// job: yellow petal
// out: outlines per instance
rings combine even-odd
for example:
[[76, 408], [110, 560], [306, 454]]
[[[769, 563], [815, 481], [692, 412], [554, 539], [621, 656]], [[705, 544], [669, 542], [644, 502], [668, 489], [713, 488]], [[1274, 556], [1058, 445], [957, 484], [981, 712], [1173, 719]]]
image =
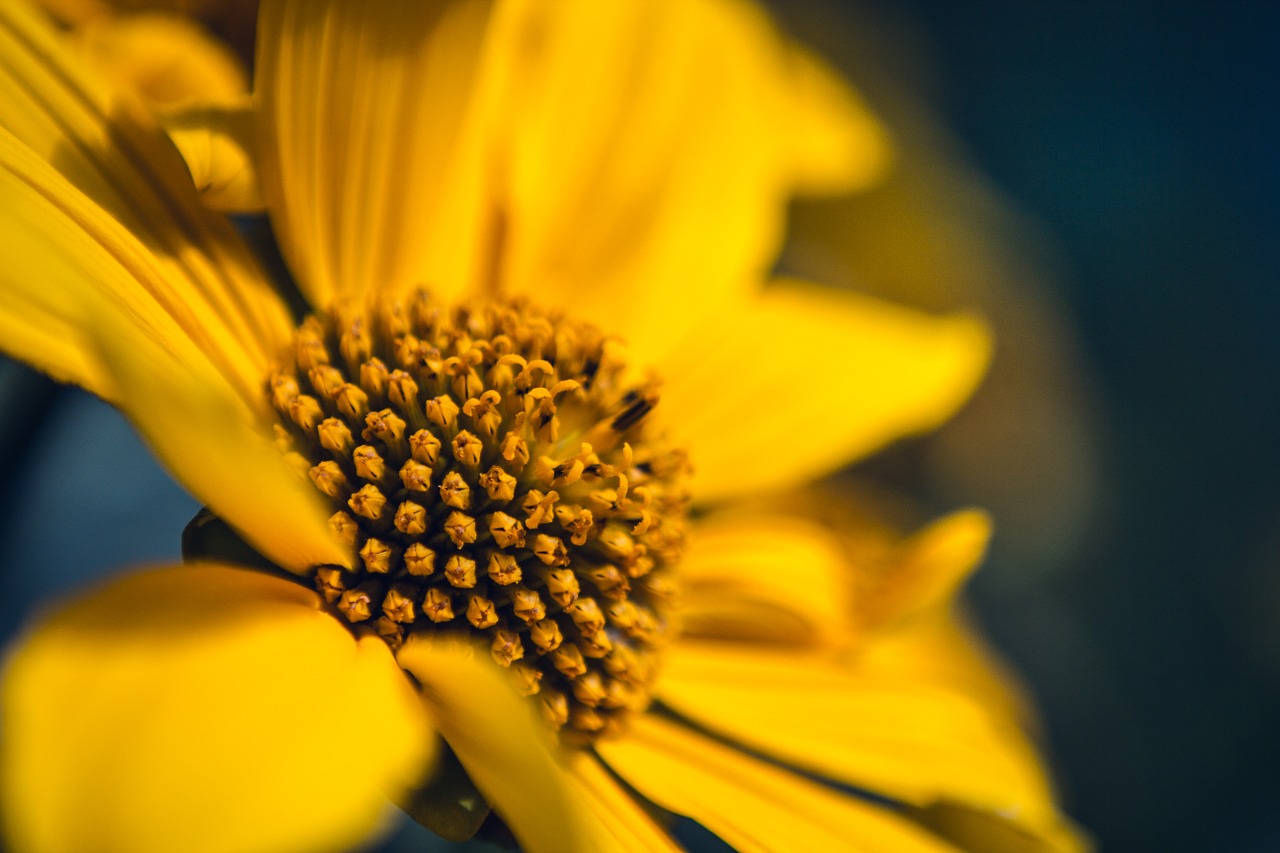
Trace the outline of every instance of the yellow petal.
[[0, 270], [6, 300], [0, 303], [0, 348], [66, 381], [78, 382], [121, 408], [165, 465], [200, 499], [280, 565], [298, 571], [321, 562], [345, 562], [344, 552], [332, 543], [319, 497], [306, 481], [290, 471], [267, 438], [270, 433], [263, 424], [262, 376], [243, 364], [245, 353], [224, 353], [202, 333], [199, 319], [171, 292], [151, 253], [101, 210], [0, 129], [0, 251], [9, 260]]
[[934, 838], [888, 810], [818, 784], [750, 756], [678, 724], [651, 714], [634, 720], [625, 739], [601, 741], [596, 750], [615, 772], [643, 795], [667, 810], [695, 819], [738, 851], [815, 850], [886, 850], [921, 853], [956, 853], [956, 849]]
[[246, 103], [223, 106], [199, 106], [169, 114], [164, 119], [165, 129], [183, 156], [203, 203], [211, 209], [232, 213], [248, 213], [260, 211], [265, 207], [254, 157], [254, 114], [251, 106]]
[[965, 850], [980, 850], [984, 853], [1085, 853], [1093, 848], [1086, 835], [1067, 821], [1055, 821], [1033, 829], [1022, 826], [1006, 818], [952, 803], [940, 803], [924, 808], [909, 808], [907, 813], [915, 820], [933, 832], [953, 842]]
[[76, 29], [72, 37], [75, 48], [116, 87], [132, 91], [152, 109], [160, 113], [167, 113], [201, 104], [234, 104], [244, 97], [249, 88], [248, 74], [229, 47], [214, 38], [191, 19], [177, 14], [144, 11], [132, 14], [110, 14], [96, 17]]
[[674, 646], [665, 662], [657, 696], [665, 703], [707, 728], [790, 764], [905, 802], [924, 805], [940, 800], [956, 801], [987, 811], [1042, 818], [1051, 803], [1046, 782], [1026, 741], [969, 696], [903, 677], [854, 672], [814, 654], [764, 651], [756, 648], [688, 641]]
[[799, 192], [812, 194], [846, 192], [865, 187], [878, 181], [887, 171], [892, 154], [886, 131], [862, 101], [819, 59], [801, 50], [793, 50], [790, 56], [790, 100], [795, 116], [788, 126], [796, 173], [795, 180]]
[[[706, 314], [758, 283], [781, 242], [784, 205], [800, 175], [796, 158], [857, 159], [860, 130], [872, 126], [860, 111], [848, 121], [842, 114], [853, 102], [831, 94], [840, 87], [799, 60], [758, 7], [735, 0], [633, 0], [605, 3], [580, 0], [566, 3], [517, 2], [508, 5], [501, 36], [510, 44], [507, 76], [501, 85], [499, 160], [508, 185], [495, 201], [503, 218], [501, 285], [564, 305], [630, 341], [640, 361], [648, 361], [695, 328]], [[811, 164], [813, 182], [839, 167]]]
[[666, 383], [657, 412], [690, 447], [695, 470], [694, 495], [703, 501], [795, 484], [822, 475], [895, 439], [937, 426], [967, 398], [984, 370], [990, 354], [990, 339], [982, 323], [968, 316], [936, 318], [850, 293], [784, 282], [765, 290], [760, 297], [736, 310], [726, 310], [704, 325], [698, 335], [667, 355], [659, 366]]
[[396, 655], [399, 662], [419, 680], [434, 722], [477, 787], [510, 828], [524, 850], [552, 852], [578, 849], [583, 833], [567, 781], [565, 768], [559, 763], [545, 726], [534, 717], [532, 704], [521, 698], [485, 652], [476, 653], [472, 647], [419, 635], [411, 637]]
[[977, 567], [985, 555], [992, 528], [990, 516], [979, 510], [966, 510], [954, 513], [931, 524], [900, 545], [890, 568], [881, 572], [858, 574], [863, 585], [859, 592], [858, 606], [860, 619], [864, 626], [874, 628], [907, 618], [927, 610], [948, 607], [962, 584]]
[[313, 304], [325, 306], [338, 294], [425, 284], [444, 294], [457, 294], [478, 260], [483, 193], [480, 164], [487, 152], [476, 141], [474, 124], [482, 99], [472, 95], [491, 3], [484, 0], [450, 0], [434, 3], [350, 3], [339, 0], [270, 0], [261, 6], [254, 88], [260, 98], [263, 188], [283, 250], [300, 285]]
[[431, 733], [417, 696], [380, 639], [357, 640], [324, 610], [314, 593], [296, 584], [248, 571], [206, 565], [153, 570], [123, 577], [36, 626], [12, 655], [3, 679], [4, 741], [0, 759], [5, 831], [16, 849], [38, 853], [121, 853], [318, 851], [347, 849], [374, 830], [385, 813], [386, 799], [415, 782], [430, 760]]
[[681, 611], [682, 631], [686, 636], [782, 644], [834, 646], [850, 633], [848, 573], [841, 550], [826, 529], [805, 520], [760, 512], [740, 511], [714, 514], [697, 522], [680, 568], [685, 590]]
[[257, 383], [288, 342], [292, 327], [288, 313], [225, 218], [203, 209], [181, 157], [153, 119], [127, 94], [111, 91], [80, 62], [37, 15], [21, 3], [4, 3], [0, 9], [0, 102], [5, 104], [0, 124], [41, 160], [50, 164], [147, 247], [162, 287], [152, 293], [198, 339], [204, 338], [210, 357], [232, 359], [231, 354], [250, 367]]
[[681, 848], [659, 827], [631, 793], [623, 787], [595, 757], [585, 752], [568, 758], [568, 780], [587, 829], [585, 850], [624, 853], [678, 853]]

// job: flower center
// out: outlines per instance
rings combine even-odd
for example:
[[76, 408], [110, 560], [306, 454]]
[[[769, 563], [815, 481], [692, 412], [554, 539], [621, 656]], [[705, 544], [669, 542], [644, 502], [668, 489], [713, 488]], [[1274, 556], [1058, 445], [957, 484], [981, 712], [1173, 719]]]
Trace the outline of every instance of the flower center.
[[620, 729], [627, 714], [647, 707], [657, 652], [673, 631], [674, 567], [682, 548], [687, 510], [686, 457], [654, 434], [648, 417], [657, 400], [655, 382], [634, 380], [618, 343], [592, 327], [514, 300], [445, 309], [422, 292], [400, 301], [386, 301], [368, 313], [347, 305], [305, 320], [296, 332], [295, 370], [273, 374], [267, 391], [279, 416], [278, 442], [335, 507], [329, 526], [353, 551], [352, 569], [317, 565], [313, 582], [337, 614], [383, 637], [394, 650], [413, 632], [466, 632], [484, 637], [496, 663], [510, 669], [520, 690], [539, 699], [545, 718], [569, 740], [583, 742]]

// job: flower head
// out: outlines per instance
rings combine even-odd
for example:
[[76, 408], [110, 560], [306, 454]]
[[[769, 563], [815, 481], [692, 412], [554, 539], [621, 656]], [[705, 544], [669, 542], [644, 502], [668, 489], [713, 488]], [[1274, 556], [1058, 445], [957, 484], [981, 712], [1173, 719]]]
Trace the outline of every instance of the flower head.
[[[280, 0], [263, 4], [255, 85], [264, 194], [288, 264], [308, 304], [298, 324], [225, 220], [201, 207], [178, 154], [137, 105], [87, 78], [35, 16], [13, 2], [0, 4], [0, 87], [16, 96], [0, 120], [0, 241], [6, 250], [0, 325], [6, 350], [117, 404], [210, 513], [188, 532], [201, 563], [128, 575], [34, 627], [5, 672], [1, 771], [7, 832], [30, 850], [129, 849], [340, 849], [374, 827], [386, 795], [447, 835], [474, 832], [492, 808], [528, 850], [673, 847], [638, 798], [696, 819], [738, 847], [849, 844], [939, 851], [938, 813], [988, 821], [1050, 846], [1069, 847], [1033, 757], [1015, 732], [960, 687], [847, 660], [858, 627], [838, 590], [848, 569], [837, 539], [791, 512], [713, 513], [726, 499], [801, 483], [903, 434], [936, 425], [965, 398], [986, 363], [987, 336], [972, 318], [930, 318], [797, 282], [759, 286], [781, 234], [781, 202], [794, 190], [856, 186], [883, 161], [877, 126], [811, 59], [781, 41], [755, 9], [730, 0], [615, 3], [469, 2], [398, 4]], [[902, 549], [918, 580], [892, 612], [936, 611], [937, 588], [971, 569], [985, 541], [985, 521], [966, 516]], [[226, 551], [198, 547], [202, 528], [225, 523], [272, 564], [270, 572], [229, 565]], [[897, 799], [921, 811], [915, 823], [775, 762]]]

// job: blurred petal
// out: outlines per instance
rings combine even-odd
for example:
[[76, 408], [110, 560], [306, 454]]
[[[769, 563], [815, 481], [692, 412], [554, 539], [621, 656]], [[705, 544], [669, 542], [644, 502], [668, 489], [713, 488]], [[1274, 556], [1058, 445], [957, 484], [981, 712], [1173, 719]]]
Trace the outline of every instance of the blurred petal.
[[860, 672], [887, 678], [892, 676], [959, 692], [977, 699], [997, 717], [1020, 729], [1034, 731], [1037, 724], [1028, 699], [1022, 694], [1015, 676], [981, 640], [978, 634], [947, 607], [918, 616], [876, 634], [875, 642], [858, 649], [856, 663]]
[[1033, 754], [1023, 738], [968, 696], [886, 673], [863, 674], [813, 654], [779, 652], [691, 641], [673, 646], [665, 662], [657, 694], [663, 702], [707, 728], [795, 766], [908, 803], [924, 805], [944, 799], [986, 810], [1035, 820], [1052, 811], [1049, 792]]
[[[834, 78], [826, 77], [784, 42], [759, 7], [735, 0], [634, 0], [605, 3], [582, 0], [562, 3], [516, 2], [508, 5], [509, 75], [502, 88], [500, 159], [510, 184], [495, 201], [504, 224], [501, 284], [564, 305], [626, 338], [644, 363], [693, 330], [709, 312], [756, 285], [779, 248], [785, 203], [801, 176], [809, 183], [870, 171], [863, 158], [882, 160], [874, 124]], [[821, 158], [801, 175], [798, 158]]]
[[817, 58], [801, 50], [793, 49], [789, 55], [791, 76], [790, 99], [795, 114], [788, 126], [798, 192], [809, 194], [824, 193], [845, 193], [868, 186], [883, 176], [892, 157], [886, 132], [878, 120], [836, 74]]
[[956, 853], [956, 849], [934, 838], [882, 806], [875, 806], [747, 755], [678, 724], [650, 714], [635, 719], [625, 739], [601, 742], [596, 748], [610, 767], [643, 795], [667, 810], [695, 819], [738, 851], [815, 850], [890, 850], [905, 853]]
[[457, 295], [478, 260], [480, 209], [483, 197], [479, 167], [483, 149], [475, 142], [471, 116], [481, 105], [471, 91], [480, 63], [491, 3], [486, 0], [446, 0], [434, 3], [351, 3], [338, 0], [269, 0], [261, 6], [255, 88], [260, 100], [263, 187], [283, 251], [304, 293], [317, 308], [329, 305], [336, 295], [427, 284], [442, 295]]
[[323, 562], [345, 563], [344, 552], [332, 543], [318, 493], [287, 467], [266, 436], [271, 435], [261, 420], [266, 403], [260, 385], [263, 375], [239, 360], [243, 370], [229, 374], [236, 352], [218, 349], [223, 342], [203, 335], [201, 321], [171, 292], [151, 253], [101, 210], [0, 129], [0, 249], [9, 260], [0, 271], [4, 300], [0, 305], [0, 347], [61, 379], [81, 384], [123, 410], [167, 467], [199, 498], [281, 566], [298, 570]]
[[419, 701], [382, 640], [354, 640], [346, 628], [323, 611], [316, 594], [296, 584], [252, 572], [205, 565], [153, 570], [124, 577], [40, 623], [11, 656], [3, 683], [4, 740], [0, 769], [6, 831], [16, 848], [34, 853], [214, 851], [218, 853], [343, 850], [369, 835], [385, 812], [387, 798], [412, 784], [427, 768], [432, 738]]
[[583, 832], [567, 784], [565, 768], [558, 762], [544, 725], [534, 717], [532, 704], [519, 695], [486, 653], [477, 654], [471, 646], [450, 642], [436, 642], [424, 636], [412, 636], [399, 651], [396, 659], [419, 680], [434, 722], [477, 787], [514, 833], [523, 850], [552, 852], [575, 849]]
[[73, 33], [74, 45], [114, 86], [134, 92], [152, 109], [163, 114], [201, 104], [234, 104], [249, 92], [248, 73], [228, 46], [217, 40], [191, 19], [181, 15], [145, 11], [132, 14], [111, 14], [95, 17]]
[[[21, 3], [4, 3], [0, 10], [0, 100], [5, 105], [0, 124], [41, 160], [54, 166], [64, 177], [136, 237], [152, 256], [148, 262], [165, 286], [152, 292], [170, 314], [194, 316], [210, 338], [202, 342], [213, 359], [234, 352], [251, 365], [258, 383], [290, 339], [292, 325], [287, 311], [226, 219], [203, 208], [181, 157], [163, 132], [132, 97], [108, 89], [100, 78], [89, 72], [38, 16]], [[63, 204], [62, 192], [53, 199]]]
[[182, 154], [203, 203], [212, 209], [233, 213], [248, 213], [261, 211], [264, 206], [255, 159], [254, 114], [250, 105], [245, 103], [232, 106], [201, 106], [173, 113], [165, 117], [165, 129]]
[[914, 535], [898, 547], [898, 555], [887, 570], [858, 572], [857, 577], [861, 583], [857, 601], [860, 619], [866, 626], [877, 627], [932, 609], [947, 608], [962, 584], [983, 560], [992, 531], [992, 521], [984, 511], [964, 510], [940, 519]]
[[842, 552], [827, 530], [807, 521], [764, 512], [737, 511], [710, 515], [696, 524], [679, 570], [686, 588], [681, 610], [682, 631], [685, 636], [782, 644], [833, 646], [850, 634], [848, 572]]
[[737, 310], [726, 310], [707, 322], [696, 337], [665, 356], [659, 367], [666, 383], [657, 412], [694, 451], [694, 494], [703, 501], [796, 484], [828, 472], [895, 439], [933, 428], [954, 412], [975, 387], [988, 361], [991, 344], [984, 325], [969, 316], [936, 318], [850, 293], [786, 282], [766, 289], [760, 297]]
[[588, 830], [586, 850], [613, 851], [620, 853], [677, 853], [680, 849], [637, 801], [593, 755], [580, 753], [569, 758], [569, 783]]

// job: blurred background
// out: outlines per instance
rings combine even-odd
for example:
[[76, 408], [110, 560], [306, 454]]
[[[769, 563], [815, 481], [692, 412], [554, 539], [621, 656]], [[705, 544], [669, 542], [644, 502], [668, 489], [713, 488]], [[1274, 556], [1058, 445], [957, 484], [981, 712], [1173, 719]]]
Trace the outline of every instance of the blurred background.
[[[999, 528], [988, 564], [969, 587], [969, 603], [996, 646], [1020, 671], [1043, 712], [1044, 736], [1068, 811], [1109, 851], [1280, 851], [1280, 590], [1280, 386], [1280, 133], [1279, 4], [1272, 2], [1134, 2], [991, 0], [780, 0], [772, 5], [785, 26], [840, 68], [887, 121], [899, 158], [885, 185], [855, 199], [798, 204], [785, 269], [934, 309], [973, 308], [992, 318], [1001, 346], [990, 380], [960, 418], [937, 436], [904, 444], [847, 476], [909, 490], [931, 511], [978, 503], [992, 508]], [[6, 640], [39, 604], [126, 563], [174, 558], [178, 533], [198, 507], [155, 466], [116, 413], [87, 397], [0, 361], [0, 554], [4, 567], [0, 625]], [[406, 830], [391, 846], [409, 850], [420, 838]]]

